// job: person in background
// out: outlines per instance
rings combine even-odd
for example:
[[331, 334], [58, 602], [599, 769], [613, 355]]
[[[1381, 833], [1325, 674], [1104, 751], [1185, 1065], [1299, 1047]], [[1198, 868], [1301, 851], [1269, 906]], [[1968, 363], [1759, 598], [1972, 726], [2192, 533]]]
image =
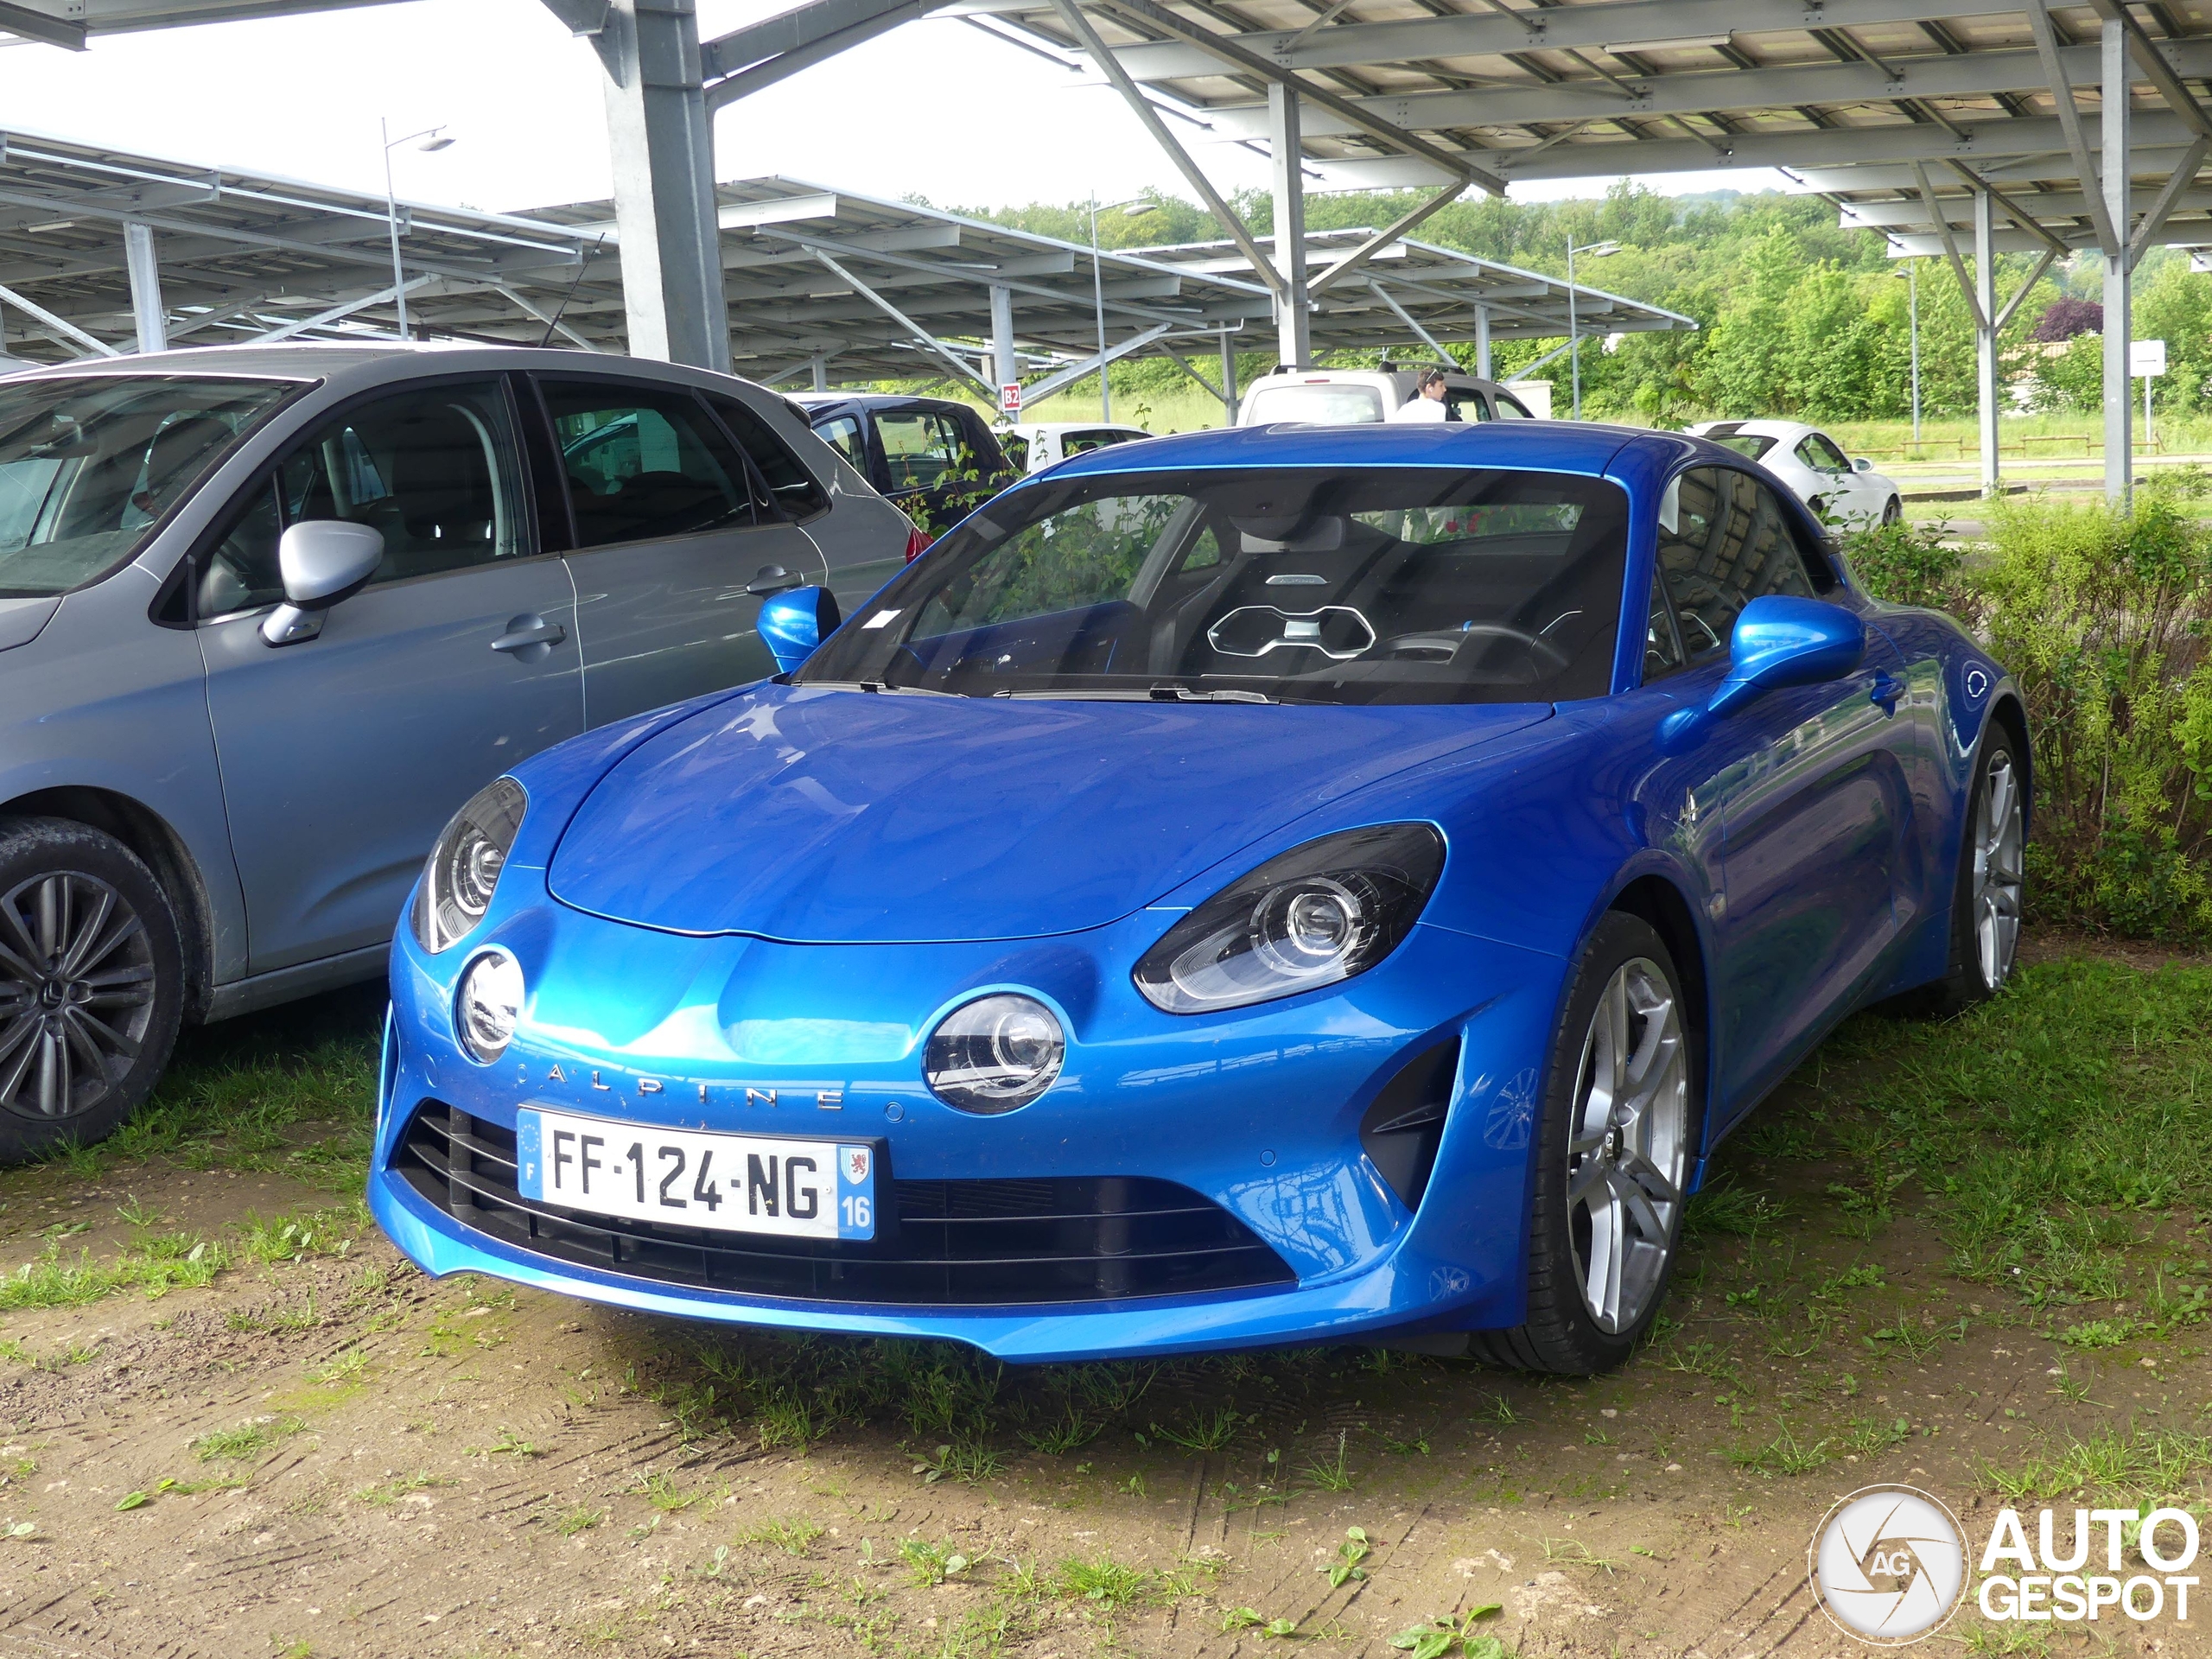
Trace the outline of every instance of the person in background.
[[1422, 370], [1417, 378], [1414, 396], [1394, 411], [1390, 418], [1393, 422], [1437, 423], [1447, 420], [1444, 372], [1431, 366]]

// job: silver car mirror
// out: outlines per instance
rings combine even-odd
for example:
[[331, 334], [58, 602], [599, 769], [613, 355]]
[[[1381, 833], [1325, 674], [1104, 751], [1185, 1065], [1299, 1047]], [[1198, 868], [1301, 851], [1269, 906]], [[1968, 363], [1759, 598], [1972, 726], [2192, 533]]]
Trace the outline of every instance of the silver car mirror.
[[384, 557], [384, 536], [372, 526], [341, 520], [307, 520], [285, 529], [278, 545], [278, 562], [286, 599], [261, 625], [261, 634], [267, 645], [280, 646], [311, 639], [320, 635], [324, 613], [367, 585]]

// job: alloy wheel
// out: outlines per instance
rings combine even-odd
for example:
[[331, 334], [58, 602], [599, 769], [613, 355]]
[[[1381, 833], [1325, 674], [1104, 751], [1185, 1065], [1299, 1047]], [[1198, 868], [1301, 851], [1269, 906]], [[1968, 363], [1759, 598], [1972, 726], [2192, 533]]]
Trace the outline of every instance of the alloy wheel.
[[76, 1116], [99, 1105], [119, 1085], [139, 1054], [155, 1012], [156, 983], [152, 944], [142, 919], [115, 887], [96, 877], [76, 871], [35, 875], [0, 898], [0, 1108], [47, 1121]]
[[1583, 1045], [1567, 1161], [1568, 1220], [1583, 1306], [1601, 1330], [1614, 1336], [1634, 1328], [1649, 1309], [1664, 1280], [1681, 1207], [1688, 1117], [1688, 1065], [1677, 998], [1663, 970], [1649, 958], [1637, 957], [1619, 966], [1605, 986]]
[[2013, 966], [2020, 926], [2024, 881], [2024, 805], [2018, 784], [2018, 773], [2009, 753], [1996, 753], [1984, 782], [1980, 815], [1971, 828], [1974, 836], [1972, 909], [1979, 967], [1984, 986], [1993, 991], [2001, 987]]

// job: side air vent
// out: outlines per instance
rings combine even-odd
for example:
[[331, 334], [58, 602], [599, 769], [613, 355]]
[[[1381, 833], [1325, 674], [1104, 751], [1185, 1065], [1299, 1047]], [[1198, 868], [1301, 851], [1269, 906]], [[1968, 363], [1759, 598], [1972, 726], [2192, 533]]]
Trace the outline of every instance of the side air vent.
[[1456, 1080], [1461, 1041], [1455, 1037], [1427, 1049], [1406, 1064], [1386, 1084], [1361, 1119], [1360, 1139], [1367, 1156], [1409, 1211], [1417, 1210], [1432, 1172]]

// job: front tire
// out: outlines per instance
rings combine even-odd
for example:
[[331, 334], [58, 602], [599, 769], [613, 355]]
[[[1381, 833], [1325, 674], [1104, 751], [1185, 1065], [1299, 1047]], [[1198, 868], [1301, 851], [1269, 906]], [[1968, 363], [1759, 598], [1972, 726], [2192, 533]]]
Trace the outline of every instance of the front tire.
[[0, 819], [0, 1166], [24, 1162], [66, 1143], [89, 1144], [111, 1135], [145, 1099], [172, 1052], [181, 1020], [184, 991], [181, 935], [173, 905], [147, 866], [116, 839], [81, 824], [53, 818]]
[[1886, 502], [1881, 516], [1881, 524], [1885, 527], [1894, 525], [1903, 519], [1901, 502], [1898, 497], [1892, 495]]
[[1618, 1367], [1630, 1357], [1662, 1303], [1679, 1242], [1694, 1116], [1694, 1055], [1677, 971], [1658, 933], [1636, 917], [1611, 912], [1599, 924], [1581, 956], [1554, 1036], [1535, 1159], [1526, 1323], [1514, 1330], [1475, 1334], [1471, 1351], [1497, 1364], [1567, 1375], [1589, 1375]]

